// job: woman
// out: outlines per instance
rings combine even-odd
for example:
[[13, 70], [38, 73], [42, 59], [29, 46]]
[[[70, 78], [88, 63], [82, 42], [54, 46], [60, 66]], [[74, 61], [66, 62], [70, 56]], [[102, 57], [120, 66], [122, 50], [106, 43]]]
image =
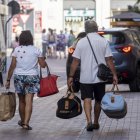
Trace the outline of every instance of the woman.
[[19, 101], [19, 114], [21, 119], [18, 123], [22, 128], [28, 130], [32, 130], [32, 128], [29, 124], [32, 112], [32, 107], [34, 94], [39, 92], [39, 88], [40, 86], [39, 82], [38, 67], [38, 63], [43, 68], [45, 68], [47, 65], [42, 54], [40, 50], [33, 45], [33, 38], [31, 32], [28, 30], [24, 31], [23, 30], [19, 37], [19, 47], [15, 48], [15, 49], [12, 55], [12, 59], [10, 67], [8, 71], [7, 80], [6, 84], [5, 85], [6, 88], [10, 88], [10, 80], [14, 71], [14, 82], [15, 90], [18, 95]]

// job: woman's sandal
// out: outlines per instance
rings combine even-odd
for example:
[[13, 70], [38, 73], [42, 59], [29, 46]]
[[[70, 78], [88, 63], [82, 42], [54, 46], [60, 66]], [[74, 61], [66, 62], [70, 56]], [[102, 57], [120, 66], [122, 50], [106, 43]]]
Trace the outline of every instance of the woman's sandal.
[[22, 128], [28, 130], [32, 130], [32, 127], [26, 124], [22, 124]]
[[22, 127], [23, 124], [21, 120], [19, 120], [18, 123], [18, 125]]

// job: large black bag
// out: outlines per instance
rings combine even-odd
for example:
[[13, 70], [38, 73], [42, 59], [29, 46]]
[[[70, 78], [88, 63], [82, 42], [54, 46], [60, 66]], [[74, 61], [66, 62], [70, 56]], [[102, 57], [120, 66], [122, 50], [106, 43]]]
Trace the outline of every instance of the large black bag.
[[81, 114], [82, 112], [82, 108], [81, 101], [74, 93], [70, 92], [68, 93], [67, 91], [67, 95], [62, 97], [57, 103], [57, 107], [58, 107], [56, 111], [56, 115], [58, 118], [67, 119], [75, 117]]
[[96, 62], [98, 65], [98, 69], [97, 76], [98, 78], [104, 81], [111, 81], [113, 77], [113, 75], [110, 69], [104, 64], [103, 63], [99, 64], [98, 63], [98, 61], [95, 54], [90, 41], [88, 37], [87, 35], [87, 37], [88, 41], [91, 48], [93, 54], [96, 61]]

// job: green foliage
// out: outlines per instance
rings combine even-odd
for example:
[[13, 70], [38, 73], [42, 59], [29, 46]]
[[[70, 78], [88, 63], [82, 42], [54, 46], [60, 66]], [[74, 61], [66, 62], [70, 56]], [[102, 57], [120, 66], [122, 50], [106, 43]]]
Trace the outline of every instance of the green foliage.
[[133, 6], [129, 5], [128, 6], [128, 11], [139, 13], [140, 13], [140, 9], [139, 6], [140, 0], [137, 0], [135, 4]]

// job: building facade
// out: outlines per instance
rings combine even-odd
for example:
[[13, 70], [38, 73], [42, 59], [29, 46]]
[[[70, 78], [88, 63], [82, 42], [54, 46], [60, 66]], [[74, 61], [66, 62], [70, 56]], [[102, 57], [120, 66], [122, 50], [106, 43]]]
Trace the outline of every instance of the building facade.
[[0, 52], [5, 52], [6, 51], [5, 40], [6, 40], [5, 37], [5, 25], [8, 14], [8, 10], [7, 1], [3, 0], [0, 0]]

